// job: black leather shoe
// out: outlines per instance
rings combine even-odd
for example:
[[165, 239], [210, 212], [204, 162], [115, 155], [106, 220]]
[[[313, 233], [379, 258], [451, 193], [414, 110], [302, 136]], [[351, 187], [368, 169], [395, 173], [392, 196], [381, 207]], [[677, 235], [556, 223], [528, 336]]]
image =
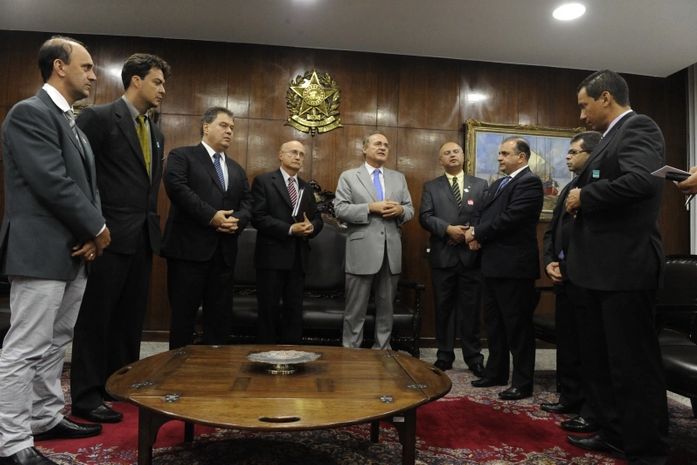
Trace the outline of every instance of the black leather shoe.
[[34, 435], [34, 440], [63, 439], [83, 438], [95, 436], [101, 433], [102, 427], [100, 424], [83, 424], [74, 422], [64, 417], [56, 426], [47, 431], [40, 433]]
[[581, 416], [577, 416], [573, 418], [568, 420], [562, 421], [560, 425], [562, 429], [572, 432], [583, 433], [588, 433], [597, 431], [599, 428], [595, 422], [591, 420], [587, 420]]
[[503, 391], [498, 394], [498, 398], [505, 400], [518, 400], [530, 397], [532, 396], [532, 388], [527, 388], [511, 387]]
[[566, 436], [569, 443], [577, 447], [588, 450], [607, 453], [616, 457], [624, 459], [625, 455], [623, 450], [611, 444], [596, 434], [591, 436]]
[[76, 408], [72, 408], [72, 415], [80, 418], [99, 423], [116, 423], [121, 421], [123, 417], [122, 413], [114, 410], [105, 404], [103, 403], [91, 410], [84, 410]]
[[469, 367], [470, 371], [476, 376], [480, 378], [484, 377], [484, 366], [483, 364], [480, 360], [479, 362], [475, 362], [471, 365]]
[[483, 377], [479, 379], [471, 381], [471, 385], [478, 388], [482, 387], [501, 386], [505, 386], [507, 383], [507, 381], [499, 381], [495, 379]]
[[447, 370], [452, 369], [452, 362], [447, 362], [443, 360], [436, 360], [433, 365], [434, 366], [442, 371], [446, 371]]
[[51, 460], [46, 457], [33, 447], [29, 447], [21, 450], [14, 454], [7, 457], [0, 457], [0, 465], [58, 465], [57, 463]]
[[578, 413], [579, 411], [579, 407], [567, 405], [559, 402], [554, 403], [544, 403], [540, 404], [540, 408], [544, 411], [555, 414]]

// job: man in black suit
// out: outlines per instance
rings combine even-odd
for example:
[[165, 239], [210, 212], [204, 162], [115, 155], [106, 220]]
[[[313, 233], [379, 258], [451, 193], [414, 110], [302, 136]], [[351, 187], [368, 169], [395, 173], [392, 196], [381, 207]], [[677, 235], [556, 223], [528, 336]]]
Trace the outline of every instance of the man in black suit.
[[0, 354], [0, 463], [4, 465], [57, 465], [34, 447], [35, 440], [94, 436], [101, 432], [101, 425], [77, 424], [63, 415], [64, 398], [60, 380], [66, 348], [70, 343], [86, 282], [85, 262], [91, 262], [110, 242], [110, 232], [101, 213], [99, 193], [97, 188], [93, 153], [85, 136], [75, 125], [72, 104], [88, 96], [96, 78], [92, 59], [85, 46], [71, 38], [54, 36], [40, 47], [38, 61], [44, 84], [37, 94], [14, 105], [5, 118], [2, 129], [5, 207], [0, 234], [0, 272], [11, 281], [9, 301], [12, 323], [5, 336]]
[[[573, 220], [573, 216], [566, 212], [565, 203], [569, 190], [574, 187], [578, 178], [575, 178], [564, 187], [559, 196], [549, 226], [544, 235], [543, 259], [547, 276], [553, 281], [556, 300], [555, 313], [555, 326], [557, 338], [557, 384], [560, 395], [557, 403], [541, 403], [541, 409], [551, 413], [581, 413], [577, 416], [561, 422], [561, 427], [567, 431], [582, 432], [592, 432], [597, 428], [593, 419], [592, 411], [586, 399], [586, 388], [581, 359], [581, 341], [579, 337], [579, 327], [583, 324], [585, 300], [581, 290], [567, 278], [566, 257], [569, 251], [569, 244]], [[585, 165], [590, 155], [600, 141], [601, 133], [593, 131], [576, 134], [571, 140], [566, 159], [569, 170], [575, 174], [579, 174]]]
[[237, 251], [237, 237], [250, 220], [252, 200], [245, 171], [240, 165], [225, 154], [232, 141], [234, 124], [232, 112], [222, 107], [211, 107], [202, 116], [202, 142], [195, 146], [182, 147], [172, 150], [167, 158], [163, 180], [171, 205], [163, 240], [162, 255], [167, 258], [167, 275], [168, 293], [171, 310], [170, 349], [192, 344], [198, 306], [203, 308], [203, 343], [216, 345], [227, 343], [231, 328], [233, 275]]
[[446, 173], [424, 184], [422, 195], [419, 220], [422, 227], [431, 233], [429, 258], [432, 269], [432, 279], [435, 302], [435, 324], [438, 349], [435, 366], [444, 371], [452, 368], [455, 357], [454, 346], [456, 337], [459, 337], [464, 361], [476, 376], [481, 377], [484, 369], [480, 341], [481, 276], [477, 252], [470, 250], [465, 241], [465, 232], [474, 218], [474, 213], [479, 206], [487, 187], [485, 180], [465, 174], [463, 169], [464, 157], [462, 148], [456, 142], [447, 142], [439, 149], [439, 160]]
[[599, 434], [589, 437], [568, 436], [571, 443], [583, 448], [617, 453], [623, 450], [631, 464], [664, 464], [667, 460], [667, 440], [668, 424], [665, 380], [654, 323], [655, 295], [661, 278], [664, 256], [657, 221], [662, 191], [662, 180], [651, 175], [653, 171], [663, 166], [665, 145], [662, 133], [654, 121], [630, 110], [628, 85], [618, 73], [605, 70], [590, 74], [579, 86], [577, 95], [581, 120], [588, 126], [603, 133], [603, 138], [579, 176], [577, 186], [570, 190], [566, 202], [567, 211], [576, 215], [570, 240], [567, 267], [570, 280], [583, 289], [588, 298], [581, 338], [595, 343], [582, 346], [583, 363], [588, 365], [587, 373], [591, 374], [588, 394], [600, 426]]
[[532, 396], [535, 355], [535, 343], [532, 317], [536, 301], [534, 282], [539, 276], [539, 262], [536, 229], [543, 202], [543, 190], [541, 180], [530, 171], [528, 164], [531, 153], [528, 142], [520, 137], [513, 136], [504, 139], [500, 146], [497, 159], [501, 170], [506, 175], [491, 185], [474, 226], [466, 230], [466, 239], [471, 249], [476, 250], [481, 248], [481, 268], [484, 279], [484, 306], [489, 348], [489, 355], [483, 378], [471, 382], [474, 387], [484, 387], [507, 384], [509, 376], [509, 351], [513, 359], [513, 371], [511, 387], [499, 393], [499, 397], [506, 400], [517, 400]]
[[256, 240], [255, 253], [258, 311], [258, 342], [266, 344], [286, 343], [295, 344], [302, 342], [302, 309], [304, 282], [309, 251], [309, 239], [316, 236], [322, 229], [323, 223], [320, 212], [316, 208], [313, 191], [298, 175], [305, 157], [305, 148], [301, 142], [293, 140], [281, 145], [278, 156], [280, 163], [280, 169], [256, 176], [252, 185], [253, 206], [252, 223], [258, 231]]
[[72, 415], [98, 422], [119, 422], [123, 416], [103, 402], [106, 397], [104, 386], [109, 375], [123, 366], [139, 359], [141, 336], [146, 310], [153, 252], [160, 253], [160, 231], [157, 201], [161, 177], [164, 140], [160, 129], [145, 114], [152, 108], [159, 106], [165, 94], [164, 83], [171, 69], [165, 61], [155, 55], [133, 54], [124, 64], [121, 73], [125, 94], [112, 103], [87, 108], [78, 117], [77, 124], [85, 133], [95, 153], [97, 178], [105, 218], [112, 233], [112, 245], [92, 266], [75, 330], [71, 374]]

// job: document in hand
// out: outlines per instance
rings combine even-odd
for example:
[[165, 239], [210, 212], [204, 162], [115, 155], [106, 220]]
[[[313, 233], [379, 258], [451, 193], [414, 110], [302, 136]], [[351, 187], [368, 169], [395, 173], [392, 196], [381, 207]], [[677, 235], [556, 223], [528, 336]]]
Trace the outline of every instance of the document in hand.
[[684, 180], [691, 176], [689, 172], [667, 165], [666, 165], [650, 174], [659, 177], [664, 178], [668, 180], [679, 182]]

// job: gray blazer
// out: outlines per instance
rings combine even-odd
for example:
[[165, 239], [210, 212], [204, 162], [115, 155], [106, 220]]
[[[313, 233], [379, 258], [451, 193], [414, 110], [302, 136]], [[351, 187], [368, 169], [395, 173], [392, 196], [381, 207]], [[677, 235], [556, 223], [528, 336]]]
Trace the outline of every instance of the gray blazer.
[[53, 280], [71, 280], [75, 278], [83, 260], [71, 257], [71, 248], [95, 237], [106, 222], [101, 214], [99, 195], [97, 190], [94, 158], [89, 143], [83, 133], [78, 129], [82, 143], [78, 142], [69, 125], [68, 121], [46, 92], [41, 89], [37, 95], [16, 104], [9, 112], [2, 127], [5, 191], [5, 214], [0, 232], [3, 274]]
[[382, 265], [385, 249], [387, 251], [390, 269], [393, 274], [399, 274], [402, 268], [401, 225], [413, 217], [414, 210], [404, 175], [396, 171], [384, 168], [385, 199], [399, 202], [404, 209], [403, 215], [397, 218], [385, 219], [369, 212], [368, 204], [377, 201], [375, 189], [365, 166], [344, 171], [340, 177], [335, 195], [334, 204], [336, 216], [348, 224], [345, 271], [351, 274], [368, 275], [377, 273]]

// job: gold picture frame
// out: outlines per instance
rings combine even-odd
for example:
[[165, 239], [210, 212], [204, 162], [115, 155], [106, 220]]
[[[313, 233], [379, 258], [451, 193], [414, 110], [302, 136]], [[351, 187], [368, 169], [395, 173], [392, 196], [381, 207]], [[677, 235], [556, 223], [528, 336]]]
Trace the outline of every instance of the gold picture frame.
[[468, 118], [464, 126], [466, 166], [467, 173], [484, 179], [490, 184], [501, 176], [496, 159], [501, 141], [510, 136], [521, 136], [529, 142], [531, 149], [530, 169], [542, 180], [545, 194], [540, 221], [550, 221], [559, 192], [573, 178], [566, 165], [566, 157], [570, 139], [583, 128], [564, 128], [488, 123]]

